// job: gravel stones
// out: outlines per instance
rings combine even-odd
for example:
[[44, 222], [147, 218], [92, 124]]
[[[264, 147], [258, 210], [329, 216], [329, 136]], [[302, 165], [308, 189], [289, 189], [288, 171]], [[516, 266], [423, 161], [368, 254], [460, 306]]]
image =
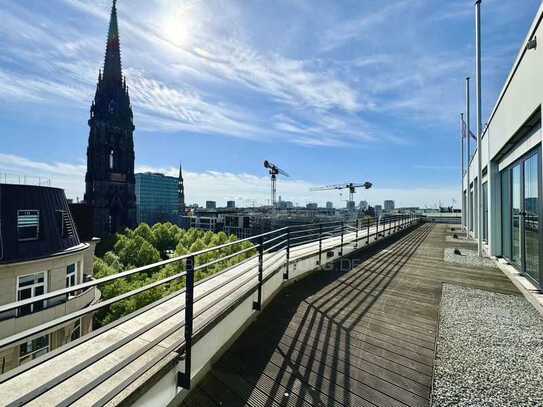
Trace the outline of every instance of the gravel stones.
[[440, 324], [437, 353], [435, 361], [432, 406], [543, 406], [543, 401], [543, 322], [538, 312], [520, 295], [508, 295], [444, 284], [440, 312]]
[[463, 265], [467, 266], [480, 267], [487, 267], [496, 268], [496, 265], [491, 259], [483, 257], [479, 257], [476, 250], [472, 250], [460, 248], [461, 255], [456, 254], [454, 253], [455, 249], [453, 248], [446, 248], [444, 251], [444, 261], [447, 263], [454, 263]]

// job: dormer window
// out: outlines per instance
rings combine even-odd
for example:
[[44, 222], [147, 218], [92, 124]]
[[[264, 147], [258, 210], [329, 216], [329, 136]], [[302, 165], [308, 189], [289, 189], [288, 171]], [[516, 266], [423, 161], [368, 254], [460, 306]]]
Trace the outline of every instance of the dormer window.
[[26, 241], [35, 240], [39, 239], [40, 213], [39, 210], [17, 210], [17, 236], [19, 241]]
[[68, 212], [63, 210], [57, 210], [56, 213], [57, 221], [57, 225], [61, 238], [73, 237], [73, 229], [71, 220]]
[[113, 149], [110, 150], [109, 159], [109, 169], [112, 170], [114, 169], [115, 161], [115, 154]]

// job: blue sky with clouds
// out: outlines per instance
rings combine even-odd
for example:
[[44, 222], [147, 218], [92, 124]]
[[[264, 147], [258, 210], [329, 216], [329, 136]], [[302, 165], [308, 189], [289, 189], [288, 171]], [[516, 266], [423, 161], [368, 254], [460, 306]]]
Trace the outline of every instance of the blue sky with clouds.
[[[279, 195], [297, 202], [334, 200], [338, 206], [343, 198], [337, 193], [309, 193], [310, 186], [348, 181], [373, 181], [376, 189], [356, 196], [378, 204], [384, 199], [395, 199], [399, 205], [433, 205], [440, 200], [446, 204], [459, 195], [459, 114], [464, 108], [464, 76], [474, 74], [473, 0], [277, 0], [272, 2], [261, 0], [118, 0], [118, 9], [123, 64], [135, 114], [136, 167], [140, 170], [159, 170], [173, 174], [180, 160], [186, 171], [188, 201], [243, 199], [266, 202], [269, 186], [262, 164], [264, 158], [278, 163], [292, 175], [279, 181]], [[107, 0], [0, 0], [0, 172], [48, 176], [71, 197], [82, 196], [88, 133], [87, 121], [98, 72], [102, 64], [111, 2]], [[484, 116], [489, 115], [541, 0], [483, 0], [483, 30]]]

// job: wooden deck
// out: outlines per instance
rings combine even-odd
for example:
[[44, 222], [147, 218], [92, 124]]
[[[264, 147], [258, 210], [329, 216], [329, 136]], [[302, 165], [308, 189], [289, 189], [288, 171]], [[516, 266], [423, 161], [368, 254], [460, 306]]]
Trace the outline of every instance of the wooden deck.
[[183, 406], [250, 406], [254, 407], [297, 406], [429, 406], [441, 287], [444, 282], [508, 293], [519, 293], [499, 270], [468, 268], [443, 262], [444, 247], [453, 247], [453, 243], [446, 242], [446, 236], [451, 235], [450, 226], [426, 224], [405, 235], [352, 256], [354, 267], [342, 271], [339, 266], [332, 270], [319, 272], [283, 290], [212, 368], [184, 402]]

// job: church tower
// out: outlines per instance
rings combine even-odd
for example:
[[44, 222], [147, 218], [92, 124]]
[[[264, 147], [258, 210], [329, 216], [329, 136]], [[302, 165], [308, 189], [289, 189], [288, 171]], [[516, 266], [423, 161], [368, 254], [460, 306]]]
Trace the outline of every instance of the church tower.
[[178, 211], [181, 216], [184, 216], [186, 207], [185, 199], [184, 182], [182, 172], [182, 168], [181, 163], [179, 167], [178, 184]]
[[134, 166], [133, 116], [126, 81], [122, 74], [119, 36], [116, 5], [116, 0], [113, 0], [103, 72], [99, 73], [95, 97], [90, 110], [90, 118], [88, 122], [90, 130], [87, 153], [87, 165], [85, 201], [94, 211], [94, 236], [103, 237], [121, 231], [126, 227], [136, 227], [136, 204]]

